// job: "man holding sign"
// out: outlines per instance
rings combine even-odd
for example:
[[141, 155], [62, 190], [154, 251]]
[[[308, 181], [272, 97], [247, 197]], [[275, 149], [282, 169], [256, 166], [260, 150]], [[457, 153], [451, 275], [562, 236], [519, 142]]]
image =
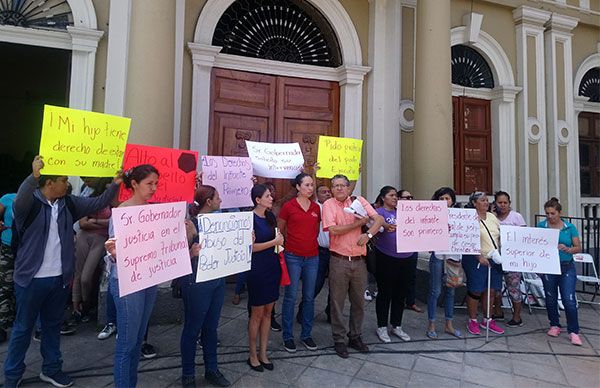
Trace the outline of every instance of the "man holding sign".
[[17, 313], [4, 366], [5, 387], [17, 386], [25, 370], [24, 359], [31, 340], [31, 335], [36, 319], [40, 316], [42, 325], [41, 348], [43, 363], [40, 379], [56, 386], [70, 386], [74, 381], [62, 371], [62, 362], [60, 348], [60, 329], [63, 319], [64, 308], [68, 297], [69, 285], [73, 277], [75, 260], [74, 253], [73, 228], [74, 222], [86, 215], [93, 213], [109, 205], [117, 191], [121, 178], [117, 177], [109, 187], [100, 197], [84, 198], [67, 194], [67, 176], [41, 175], [44, 164], [41, 156], [36, 156], [32, 164], [32, 174], [21, 184], [13, 205], [15, 220], [13, 242], [13, 248], [16, 247], [14, 278], [16, 295]]
[[[349, 356], [345, 341], [346, 334], [349, 338], [348, 346], [362, 352], [368, 352], [369, 348], [363, 342], [361, 336], [364, 313], [364, 304], [363, 293], [366, 288], [367, 272], [364, 256], [366, 255], [366, 244], [383, 224], [383, 219], [363, 197], [357, 197], [367, 212], [367, 216], [359, 219], [344, 210], [350, 206], [354, 200], [350, 195], [350, 183], [346, 175], [335, 175], [331, 181], [334, 197], [326, 201], [323, 206], [322, 222], [323, 230], [329, 231], [331, 259], [329, 272], [332, 331], [336, 354], [344, 359]], [[347, 293], [351, 302], [349, 334], [347, 333], [342, 313]], [[362, 233], [361, 227], [367, 224], [372, 218], [374, 222], [366, 233]]]

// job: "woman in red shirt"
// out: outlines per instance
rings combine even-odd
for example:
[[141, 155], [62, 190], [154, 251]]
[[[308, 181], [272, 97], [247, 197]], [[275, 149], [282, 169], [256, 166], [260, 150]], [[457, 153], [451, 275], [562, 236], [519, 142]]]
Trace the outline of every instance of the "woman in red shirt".
[[278, 226], [285, 239], [285, 258], [290, 278], [291, 284], [286, 287], [282, 310], [282, 321], [284, 348], [291, 353], [296, 351], [293, 332], [294, 311], [296, 298], [301, 278], [302, 280], [302, 312], [301, 319], [302, 329], [300, 337], [301, 342], [308, 350], [316, 350], [317, 346], [313, 340], [311, 334], [314, 317], [314, 293], [318, 269], [318, 244], [317, 240], [321, 216], [319, 206], [311, 198], [314, 192], [314, 182], [312, 177], [305, 173], [300, 173], [294, 180], [295, 186], [298, 191], [297, 197], [285, 203], [281, 209], [278, 218]]

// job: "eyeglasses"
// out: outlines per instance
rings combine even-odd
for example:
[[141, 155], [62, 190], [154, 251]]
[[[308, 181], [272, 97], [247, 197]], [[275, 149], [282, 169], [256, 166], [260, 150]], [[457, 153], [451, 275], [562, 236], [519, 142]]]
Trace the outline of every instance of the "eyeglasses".
[[415, 198], [412, 196], [402, 196], [399, 198], [406, 200], [412, 200]]
[[333, 185], [332, 188], [337, 189], [342, 189], [348, 187], [348, 185], [344, 184], [336, 184], [338, 185]]

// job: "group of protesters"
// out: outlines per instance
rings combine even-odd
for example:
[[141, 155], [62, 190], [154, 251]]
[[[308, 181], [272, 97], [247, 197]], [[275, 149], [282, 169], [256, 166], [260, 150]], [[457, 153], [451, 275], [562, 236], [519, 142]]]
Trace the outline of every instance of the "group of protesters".
[[[366, 257], [374, 256], [373, 272], [377, 287], [375, 299], [377, 322], [376, 336], [384, 343], [391, 342], [390, 334], [409, 342], [412, 337], [402, 329], [403, 312], [406, 308], [421, 311], [414, 301], [416, 271], [419, 252], [399, 253], [396, 244], [396, 208], [399, 200], [413, 200], [411, 192], [384, 185], [372, 205], [364, 197], [352, 195], [355, 183], [343, 175], [333, 175], [329, 185], [317, 185], [313, 170], [299, 174], [292, 182], [291, 193], [277, 200], [272, 184], [255, 184], [251, 191], [253, 205], [253, 243], [250, 271], [240, 275], [248, 292], [248, 367], [258, 372], [271, 371], [276, 367], [268, 358], [267, 347], [273, 320], [274, 305], [280, 297], [282, 271], [290, 279], [285, 287], [281, 312], [283, 349], [291, 353], [297, 350], [294, 334], [294, 320], [301, 325], [299, 343], [312, 352], [319, 348], [312, 336], [316, 298], [329, 278], [326, 315], [331, 324], [334, 350], [342, 358], [349, 357], [348, 347], [363, 353], [370, 352], [362, 333], [369, 276]], [[103, 257], [108, 275], [108, 308], [115, 311], [98, 338], [104, 339], [117, 332], [114, 361], [114, 384], [118, 387], [134, 387], [137, 383], [137, 370], [157, 293], [157, 285], [119, 297], [116, 243], [111, 219], [111, 206], [136, 206], [148, 204], [156, 191], [160, 173], [153, 165], [140, 165], [119, 174], [110, 182], [99, 180], [85, 185], [89, 192], [79, 196], [68, 194], [68, 177], [42, 175], [43, 159], [37, 155], [32, 164], [32, 174], [25, 179], [16, 194], [1, 197], [2, 235], [0, 322], [3, 332], [12, 325], [4, 371], [6, 387], [17, 387], [25, 370], [25, 356], [37, 326], [43, 360], [40, 379], [57, 387], [73, 385], [73, 379], [63, 372], [60, 341], [65, 305], [70, 304], [74, 315], [81, 321], [88, 320], [93, 303], [95, 273]], [[482, 328], [497, 334], [505, 333], [498, 321], [503, 320], [501, 291], [504, 278], [513, 307], [513, 317], [505, 324], [510, 327], [521, 326], [521, 273], [502, 272], [500, 249], [500, 224], [526, 226], [523, 216], [511, 209], [510, 194], [501, 191], [496, 193], [492, 213], [487, 193], [476, 191], [471, 194], [467, 206], [475, 209], [480, 225], [481, 255], [455, 255], [429, 251], [430, 287], [427, 306], [428, 322], [424, 330], [428, 339], [437, 340], [436, 317], [438, 298], [444, 293], [445, 334], [464, 339], [464, 334], [453, 324], [454, 288], [447, 283], [445, 265], [462, 265], [467, 287], [467, 332], [480, 336]], [[202, 346], [206, 381], [217, 386], [229, 386], [231, 382], [219, 371], [217, 359], [217, 330], [225, 293], [225, 278], [196, 282], [197, 263], [202, 247], [196, 216], [220, 211], [221, 200], [217, 188], [198, 183], [185, 223], [193, 272], [177, 280], [184, 306], [184, 321], [180, 344], [181, 354], [182, 386], [196, 387], [195, 357], [198, 343]], [[582, 251], [576, 227], [561, 218], [562, 207], [555, 197], [544, 204], [546, 218], [537, 227], [558, 229], [561, 275], [542, 275], [550, 328], [546, 334], [557, 338], [561, 332], [557, 303], [559, 289], [566, 314], [567, 330], [572, 345], [580, 345], [575, 288], [574, 254]], [[445, 201], [448, 207], [459, 207], [455, 192], [448, 186], [434, 192], [431, 199]], [[120, 183], [132, 190], [132, 197], [121, 204], [114, 201]], [[360, 216], [347, 211], [357, 200], [366, 213]], [[347, 298], [351, 302], [348, 326], [344, 320], [343, 310]], [[241, 288], [237, 287], [234, 302], [239, 303]], [[79, 230], [74, 238], [73, 225], [78, 222]], [[302, 296], [298, 308], [295, 303], [301, 289]], [[483, 319], [477, 319], [480, 305]]]

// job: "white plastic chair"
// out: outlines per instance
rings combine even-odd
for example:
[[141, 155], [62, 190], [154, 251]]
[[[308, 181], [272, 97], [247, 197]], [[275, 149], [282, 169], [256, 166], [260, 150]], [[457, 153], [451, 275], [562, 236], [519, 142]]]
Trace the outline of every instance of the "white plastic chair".
[[[594, 285], [595, 289], [591, 301], [579, 300], [577, 302], [584, 303], [589, 303], [600, 304], [594, 301], [600, 287], [600, 279], [597, 272], [593, 258], [590, 254], [586, 253], [580, 253], [572, 255], [576, 264], [579, 263], [581, 268], [581, 275], [577, 274], [577, 280], [583, 283], [590, 284]], [[585, 269], [590, 267], [590, 265], [593, 271], [593, 276], [589, 275], [583, 275], [590, 272]]]

